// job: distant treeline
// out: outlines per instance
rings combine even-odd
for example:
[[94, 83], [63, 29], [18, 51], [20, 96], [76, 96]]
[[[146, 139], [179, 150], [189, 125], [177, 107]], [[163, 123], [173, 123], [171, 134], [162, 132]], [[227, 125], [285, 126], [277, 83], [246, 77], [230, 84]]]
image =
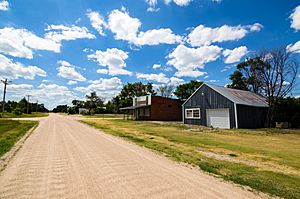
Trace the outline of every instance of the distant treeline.
[[[30, 115], [33, 112], [49, 112], [49, 110], [43, 106], [45, 105], [43, 104], [33, 103], [29, 103], [28, 105], [28, 101], [24, 98], [18, 102], [14, 101], [9, 101], [5, 102], [5, 107], [4, 111], [7, 112], [12, 113], [16, 115], [20, 115], [23, 113], [27, 113], [27, 110]], [[0, 102], [1, 110], [2, 111], [3, 104], [2, 103], [4, 102]]]

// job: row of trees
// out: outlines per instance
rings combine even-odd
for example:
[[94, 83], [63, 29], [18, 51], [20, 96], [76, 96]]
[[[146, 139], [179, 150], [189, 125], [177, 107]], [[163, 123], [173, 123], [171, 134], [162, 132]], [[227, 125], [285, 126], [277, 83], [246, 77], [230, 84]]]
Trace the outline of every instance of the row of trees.
[[[48, 112], [49, 110], [44, 107], [44, 104], [32, 103], [28, 103], [28, 102], [25, 97], [18, 102], [14, 101], [7, 101], [5, 104], [5, 112], [13, 113], [17, 115], [21, 115], [23, 113], [27, 113], [28, 111], [29, 115], [31, 112]], [[3, 106], [2, 101], [0, 104], [1, 108]]]

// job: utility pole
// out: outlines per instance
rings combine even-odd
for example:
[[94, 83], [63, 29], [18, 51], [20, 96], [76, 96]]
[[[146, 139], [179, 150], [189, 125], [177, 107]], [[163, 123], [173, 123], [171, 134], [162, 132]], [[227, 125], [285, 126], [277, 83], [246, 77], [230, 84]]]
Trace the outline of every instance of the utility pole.
[[5, 108], [5, 103], [6, 89], [8, 84], [12, 82], [10, 80], [9, 82], [6, 78], [5, 80], [1, 80], [1, 81], [4, 85], [3, 99], [2, 104], [2, 112], [4, 112]]
[[27, 114], [29, 114], [29, 107], [30, 103], [29, 100], [32, 95], [27, 95], [27, 100], [28, 98], [27, 103], [28, 103], [27, 106]]

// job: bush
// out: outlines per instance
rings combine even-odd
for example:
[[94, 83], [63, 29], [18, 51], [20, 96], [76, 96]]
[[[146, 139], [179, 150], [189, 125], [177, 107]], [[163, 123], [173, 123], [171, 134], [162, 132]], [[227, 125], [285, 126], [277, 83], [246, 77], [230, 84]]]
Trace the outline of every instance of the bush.
[[21, 108], [16, 108], [13, 110], [13, 114], [17, 115], [18, 116], [22, 115], [22, 111]]

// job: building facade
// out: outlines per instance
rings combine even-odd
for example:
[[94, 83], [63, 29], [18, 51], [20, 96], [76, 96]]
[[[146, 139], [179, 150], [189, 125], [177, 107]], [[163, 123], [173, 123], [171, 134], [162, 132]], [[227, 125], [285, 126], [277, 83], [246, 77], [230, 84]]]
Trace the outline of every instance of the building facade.
[[252, 92], [233, 89], [203, 83], [183, 104], [182, 108], [183, 120], [184, 124], [191, 124], [200, 125], [218, 128], [260, 128], [265, 126], [268, 105], [265, 98]]
[[158, 96], [148, 95], [144, 96], [138, 97], [133, 98], [133, 106], [121, 108], [120, 110], [128, 110], [134, 120], [143, 120], [164, 121], [180, 121], [182, 120], [182, 116], [181, 109], [182, 101], [175, 99]]

